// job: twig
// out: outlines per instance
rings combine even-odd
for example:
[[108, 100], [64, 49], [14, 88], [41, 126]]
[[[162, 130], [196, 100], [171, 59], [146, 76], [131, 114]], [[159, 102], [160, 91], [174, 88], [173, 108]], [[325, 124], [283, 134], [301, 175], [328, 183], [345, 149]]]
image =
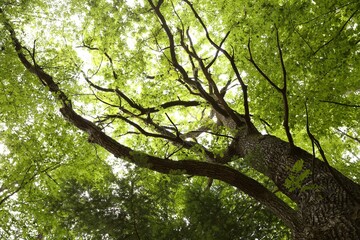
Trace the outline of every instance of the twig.
[[320, 102], [329, 103], [330, 103], [342, 106], [349, 107], [360, 108], [360, 105], [354, 104], [349, 104], [332, 101], [326, 100], [319, 100]]
[[335, 40], [336, 36], [337, 38], [345, 28], [346, 26], [349, 22], [355, 15], [358, 11], [360, 9], [356, 9], [347, 20], [340, 29], [334, 37], [333, 37], [325, 43], [318, 48], [313, 54], [314, 55], [318, 52], [323, 48], [329, 44], [334, 40]]

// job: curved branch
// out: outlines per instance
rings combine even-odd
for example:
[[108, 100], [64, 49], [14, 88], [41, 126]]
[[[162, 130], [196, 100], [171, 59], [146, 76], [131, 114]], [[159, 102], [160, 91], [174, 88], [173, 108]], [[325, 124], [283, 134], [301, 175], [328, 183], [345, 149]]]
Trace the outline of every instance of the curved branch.
[[195, 87], [196, 89], [200, 91], [200, 95], [207, 101], [209, 102], [209, 104], [219, 112], [226, 115], [226, 113], [212, 97], [202, 88], [201, 84], [197, 81], [192, 80], [189, 76], [187, 72], [182, 65], [178, 62], [176, 52], [176, 48], [173, 34], [164, 16], [160, 10], [160, 8], [161, 4], [155, 5], [152, 0], [148, 0], [148, 1], [161, 23], [162, 27], [164, 30], [167, 36], [169, 43], [169, 49], [171, 57], [171, 62], [169, 58], [169, 60], [176, 70], [178, 70], [183, 78], [183, 79], [185, 83]]
[[281, 200], [273, 193], [256, 181], [232, 168], [222, 165], [212, 163], [189, 160], [176, 161], [168, 159], [163, 159], [140, 152], [134, 151], [118, 142], [104, 133], [91, 122], [85, 119], [76, 113], [71, 109], [67, 107], [61, 109], [62, 114], [75, 126], [81, 130], [89, 134], [93, 142], [101, 146], [118, 158], [126, 160], [139, 166], [165, 174], [175, 173], [209, 177], [210, 178], [217, 179], [236, 187], [257, 200], [272, 210], [279, 218], [283, 220], [286, 225], [292, 228], [298, 226], [299, 220], [296, 212]]
[[188, 75], [186, 71], [178, 62], [175, 50], [175, 44], [174, 37], [165, 19], [165, 18], [160, 11], [160, 7], [162, 2], [157, 5], [154, 4], [152, 0], [148, 0], [148, 1], [155, 13], [159, 19], [163, 28], [165, 31], [168, 37], [170, 47], [169, 47], [171, 58], [171, 62], [174, 66], [180, 73], [183, 77], [185, 82], [190, 82], [193, 84]]
[[180, 138], [174, 137], [170, 137], [167, 135], [158, 134], [154, 133], [148, 132], [141, 127], [141, 126], [125, 117], [119, 114], [115, 114], [117, 115], [108, 115], [105, 117], [110, 118], [116, 118], [120, 119], [125, 122], [136, 128], [142, 135], [149, 137], [160, 138], [165, 139], [170, 141], [174, 141], [180, 144], [184, 143], [183, 142]]
[[[177, 134], [174, 134], [167, 129], [163, 126], [161, 126], [153, 121], [150, 117], [144, 118], [140, 117], [139, 115], [135, 115], [125, 109], [122, 109], [122, 111], [138, 119], [146, 124], [150, 125], [159, 133], [158, 136], [164, 136], [163, 139], [166, 139], [170, 141], [175, 145], [179, 147], [189, 149], [193, 149], [193, 147], [198, 147], [202, 150], [198, 152], [204, 152], [206, 156], [206, 159], [210, 162], [222, 162], [217, 159], [217, 158], [215, 154], [202, 145], [194, 141], [191, 141], [185, 140], [186, 137], [175, 129], [175, 130]], [[111, 116], [111, 115], [108, 117], [118, 118], [119, 115], [115, 115]], [[130, 124], [132, 123], [127, 122]], [[149, 133], [152, 134], [154, 133]]]
[[256, 69], [270, 85], [274, 88], [279, 92], [281, 92], [281, 88], [280, 88], [271, 80], [269, 76], [268, 77], [264, 71], [258, 66], [253, 57], [251, 49], [251, 40], [249, 37], [248, 44], [248, 48], [249, 56], [248, 61], [253, 64], [253, 65]]
[[118, 96], [122, 98], [132, 107], [142, 112], [138, 115], [153, 113], [160, 111], [160, 109], [164, 109], [173, 107], [178, 106], [182, 106], [186, 107], [197, 106], [201, 104], [201, 102], [197, 101], [185, 101], [179, 100], [171, 101], [161, 104], [157, 107], [143, 107], [139, 104], [135, 103], [133, 100], [126, 96], [123, 92], [118, 89], [105, 88], [95, 84], [89, 79], [83, 71], [82, 72], [83, 76], [87, 83], [92, 87], [93, 87], [98, 90], [104, 92], [115, 92]]
[[176, 161], [152, 156], [145, 153], [135, 151], [128, 147], [121, 144], [114, 139], [107, 135], [97, 126], [92, 122], [86, 119], [75, 112], [71, 105], [67, 103], [69, 100], [64, 92], [61, 91], [58, 85], [49, 74], [45, 73], [39, 66], [30, 63], [22, 52], [21, 44], [16, 37], [15, 33], [11, 26], [5, 21], [6, 28], [9, 32], [19, 58], [25, 67], [42, 81], [47, 84], [49, 91], [54, 93], [58, 101], [63, 103], [60, 111], [64, 118], [68, 120], [73, 125], [80, 130], [88, 134], [91, 142], [98, 144], [116, 157], [123, 159], [142, 167], [165, 174], [178, 173], [209, 177], [220, 180], [236, 187], [257, 200], [273, 211], [279, 218], [283, 220], [286, 225], [292, 228], [300, 227], [299, 219], [297, 213], [270, 191], [258, 182], [232, 168], [222, 165], [191, 160]]

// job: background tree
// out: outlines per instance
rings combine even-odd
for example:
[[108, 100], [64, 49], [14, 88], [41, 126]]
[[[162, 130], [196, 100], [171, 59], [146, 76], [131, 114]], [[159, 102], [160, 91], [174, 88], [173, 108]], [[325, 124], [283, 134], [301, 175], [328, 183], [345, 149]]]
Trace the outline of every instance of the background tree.
[[360, 239], [359, 138], [359, 38], [358, 34], [359, 6], [358, 1], [247, 1], [145, 1], [66, 1], [58, 2], [34, 0], [20, 3], [10, 0], [2, 3], [0, 10], [2, 24], [1, 35], [1, 123], [2, 170], [0, 196], [2, 220], [2, 238], [52, 238], [62, 236], [75, 238], [150, 239], [228, 239], [287, 238], [289, 228], [293, 239]]

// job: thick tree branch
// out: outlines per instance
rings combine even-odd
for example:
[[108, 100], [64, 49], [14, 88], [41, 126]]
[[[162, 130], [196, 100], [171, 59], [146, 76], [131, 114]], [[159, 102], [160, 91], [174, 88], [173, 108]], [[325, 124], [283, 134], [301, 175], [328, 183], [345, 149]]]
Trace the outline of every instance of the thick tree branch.
[[204, 176], [220, 180], [238, 188], [256, 199], [274, 211], [288, 226], [293, 228], [297, 225], [298, 219], [296, 212], [286, 205], [283, 201], [278, 198], [270, 191], [254, 180], [229, 167], [217, 164], [202, 162], [191, 160], [175, 161], [167, 159], [163, 159], [134, 151], [127, 147], [122, 145], [104, 133], [92, 123], [78, 115], [71, 109], [66, 108], [61, 109], [61, 111], [64, 116], [77, 127], [82, 130], [89, 133], [93, 142], [98, 144], [103, 147], [118, 158], [126, 159], [132, 163], [158, 172], [167, 174], [176, 172], [191, 175]]
[[298, 214], [273, 193], [256, 181], [252, 179], [232, 168], [222, 165], [205, 162], [201, 162], [192, 160], [175, 161], [168, 159], [164, 159], [149, 155], [145, 153], [135, 151], [128, 147], [121, 144], [114, 139], [107, 135], [97, 126], [92, 122], [77, 114], [69, 103], [70, 101], [64, 92], [60, 90], [59, 86], [50, 75], [46, 73], [38, 66], [30, 63], [22, 52], [22, 47], [19, 41], [16, 37], [15, 32], [8, 22], [4, 21], [6, 28], [9, 32], [20, 61], [21, 61], [25, 68], [38, 77], [42, 81], [47, 84], [48, 88], [62, 104], [60, 111], [63, 116], [66, 119], [77, 128], [88, 134], [91, 141], [101, 146], [116, 157], [123, 159], [142, 167], [162, 173], [168, 174], [178, 172], [178, 173], [208, 177], [220, 180], [236, 187], [265, 205], [275, 213], [279, 218], [283, 220], [285, 224], [291, 228], [295, 228], [300, 226]]

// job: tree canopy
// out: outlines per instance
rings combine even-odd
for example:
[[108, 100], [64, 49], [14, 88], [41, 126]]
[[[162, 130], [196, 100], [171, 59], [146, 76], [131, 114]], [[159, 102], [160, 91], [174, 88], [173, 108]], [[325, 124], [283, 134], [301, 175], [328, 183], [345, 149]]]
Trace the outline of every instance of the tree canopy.
[[359, 33], [360, 5], [358, 1], [319, 0], [309, 1], [274, 0], [246, 1], [149, 0], [139, 1], [109, 0], [64, 1], [26, 0], [3, 0], [0, 4], [0, 151], [0, 214], [1, 218], [0, 236], [4, 239], [286, 239], [317, 239], [321, 236], [328, 239], [357, 239], [360, 235], [360, 163], [360, 37]]

